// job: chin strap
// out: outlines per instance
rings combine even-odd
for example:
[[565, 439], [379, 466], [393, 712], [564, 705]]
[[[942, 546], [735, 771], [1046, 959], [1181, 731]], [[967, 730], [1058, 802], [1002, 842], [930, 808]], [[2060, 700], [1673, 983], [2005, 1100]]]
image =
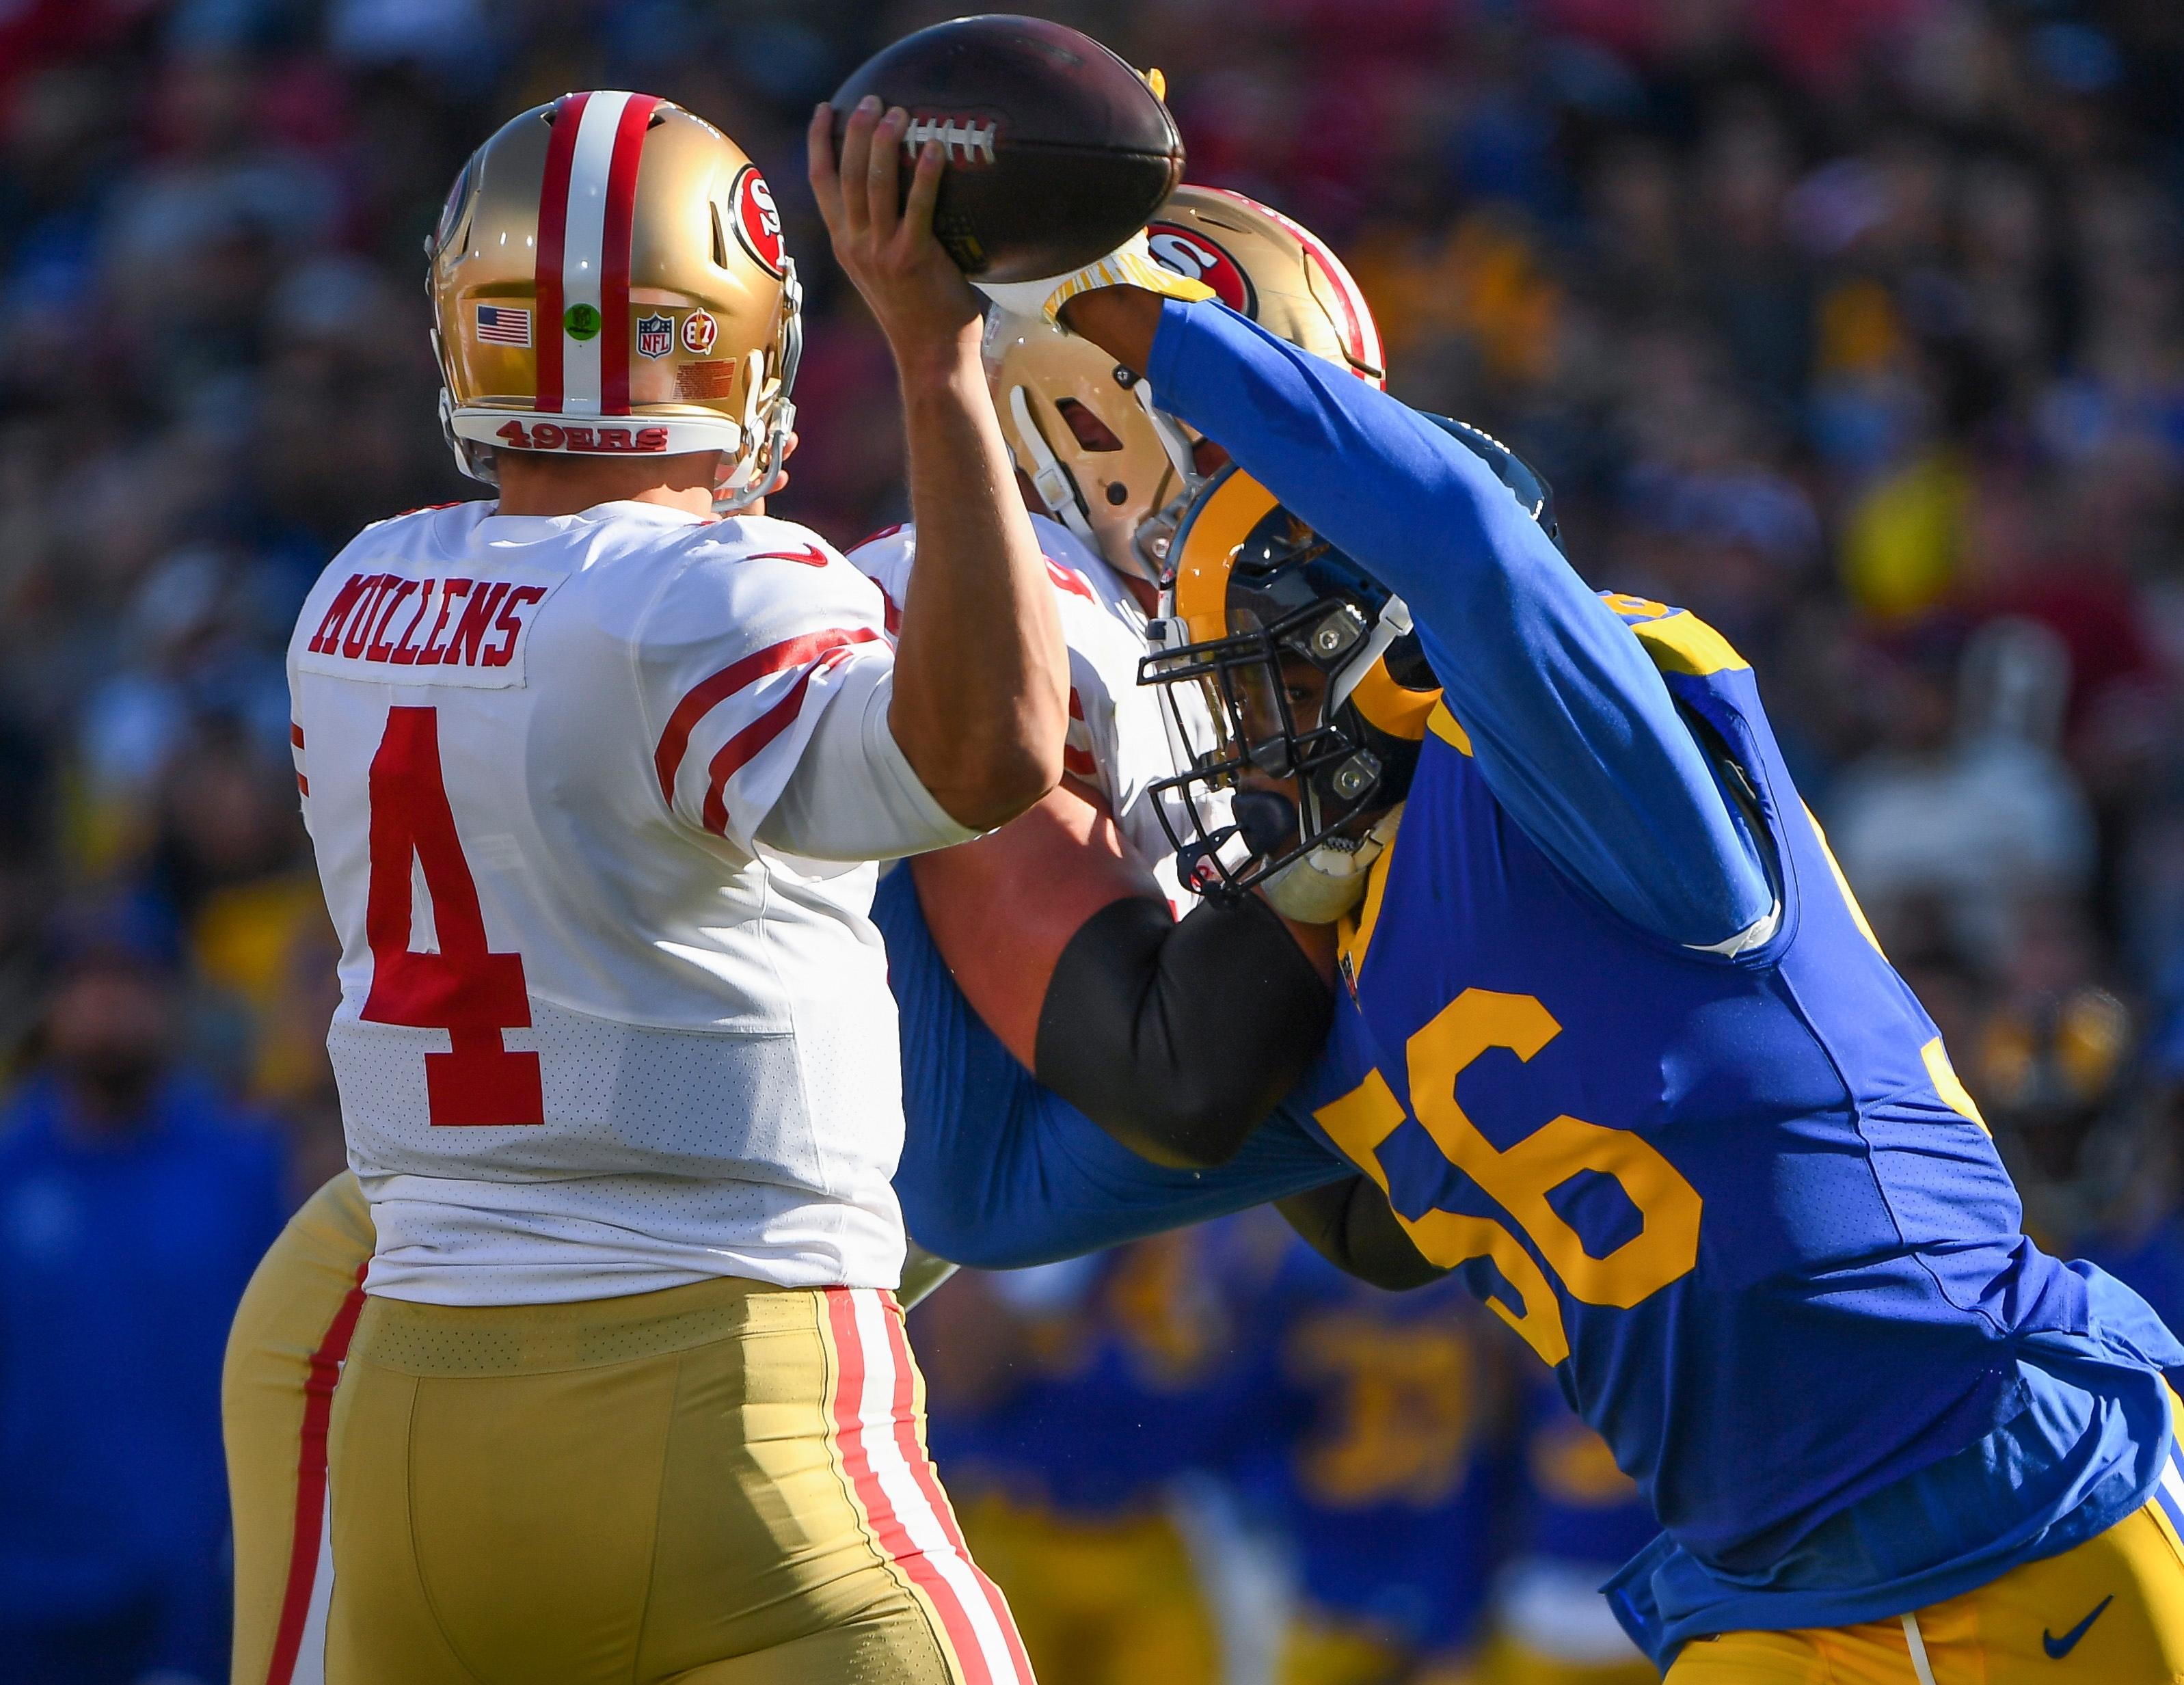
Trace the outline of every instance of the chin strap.
[[1332, 719], [1368, 672], [1398, 639], [1411, 633], [1414, 627], [1407, 606], [1400, 597], [1389, 598], [1356, 656], [1329, 680], [1327, 699], [1323, 706], [1323, 718]]
[[1044, 438], [1030, 412], [1027, 388], [1020, 383], [1009, 388], [1009, 412], [1035, 466], [1030, 477], [1035, 491], [1049, 514], [1087, 543], [1097, 543], [1073, 481]]
[[1393, 839], [1402, 810], [1399, 804], [1357, 840], [1329, 840], [1273, 875], [1261, 886], [1264, 898], [1278, 912], [1298, 923], [1331, 924], [1356, 909], [1366, 893], [1371, 869]]
[[713, 506], [716, 515], [732, 515], [770, 495], [785, 482], [788, 438], [794, 427], [796, 407], [782, 388], [766, 416], [760, 420], [758, 382], [764, 371], [762, 354], [752, 351], [747, 383], [746, 413], [742, 425], [744, 439], [760, 442], [734, 461], [729, 475], [715, 487]]
[[1204, 480], [1197, 471], [1191, 439], [1181, 424], [1155, 404], [1149, 381], [1141, 379], [1134, 383], [1134, 394], [1151, 423], [1163, 450], [1178, 476], [1185, 497], [1195, 495]]

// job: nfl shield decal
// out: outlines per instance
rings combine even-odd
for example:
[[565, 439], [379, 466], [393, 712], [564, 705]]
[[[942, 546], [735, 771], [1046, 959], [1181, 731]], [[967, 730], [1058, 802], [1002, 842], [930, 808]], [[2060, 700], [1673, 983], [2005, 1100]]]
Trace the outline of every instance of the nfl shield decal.
[[672, 348], [675, 335], [672, 318], [664, 314], [655, 314], [638, 318], [635, 324], [637, 350], [644, 357], [655, 360], [666, 355]]

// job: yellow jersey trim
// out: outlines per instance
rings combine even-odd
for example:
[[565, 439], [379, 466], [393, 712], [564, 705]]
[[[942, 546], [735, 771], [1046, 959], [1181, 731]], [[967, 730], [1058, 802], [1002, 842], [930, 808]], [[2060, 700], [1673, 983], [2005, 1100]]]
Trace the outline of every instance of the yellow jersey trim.
[[1659, 620], [1631, 623], [1631, 630], [1646, 645], [1658, 668], [1702, 678], [1720, 672], [1748, 669], [1749, 664], [1718, 631], [1687, 611], [1678, 611]]
[[1380, 915], [1390, 868], [1400, 829], [1400, 809], [1379, 854], [1368, 868], [1365, 896], [1356, 914], [1346, 916], [1338, 924], [1338, 953], [1340, 968], [1354, 990]]
[[1976, 1103], [1954, 1071], [1940, 1035], [1927, 1041], [1921, 1048], [1922, 1063], [1938, 1096], [1953, 1111], [1991, 1134]]

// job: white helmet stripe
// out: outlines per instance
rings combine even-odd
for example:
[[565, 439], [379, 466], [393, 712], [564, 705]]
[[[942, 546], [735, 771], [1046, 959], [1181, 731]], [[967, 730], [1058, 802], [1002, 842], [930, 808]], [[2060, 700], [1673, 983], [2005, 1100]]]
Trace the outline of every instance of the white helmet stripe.
[[[570, 171], [562, 274], [562, 323], [541, 325], [542, 331], [562, 334], [563, 383], [562, 413], [574, 415], [600, 414], [600, 348], [604, 235], [614, 148], [623, 111], [633, 96], [626, 91], [593, 91], [582, 109]], [[571, 317], [583, 305], [589, 310], [577, 321], [591, 324], [590, 332], [582, 338], [568, 332]]]

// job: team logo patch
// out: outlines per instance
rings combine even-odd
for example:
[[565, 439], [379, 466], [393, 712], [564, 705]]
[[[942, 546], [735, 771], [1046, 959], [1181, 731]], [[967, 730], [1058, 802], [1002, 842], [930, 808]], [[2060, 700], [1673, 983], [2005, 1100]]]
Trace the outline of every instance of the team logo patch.
[[649, 359], [657, 359], [666, 356], [672, 348], [674, 338], [674, 324], [671, 317], [663, 314], [640, 317], [636, 323], [636, 345], [640, 354]]
[[755, 166], [745, 165], [731, 188], [733, 220], [741, 245], [768, 273], [779, 279], [786, 271], [781, 221], [771, 188]]
[[568, 307], [563, 317], [564, 331], [569, 338], [580, 342], [588, 342], [598, 335], [603, 325], [603, 317], [597, 308], [588, 304], [581, 303]]
[[1148, 226], [1147, 237], [1151, 256], [1168, 270], [1211, 287], [1221, 302], [1246, 316], [1256, 317], [1256, 292], [1243, 269], [1225, 249], [1201, 233], [1171, 222], [1156, 221]]
[[694, 354], [701, 355], [710, 349], [717, 337], [718, 323], [710, 313], [702, 310], [694, 310], [683, 319], [681, 338], [685, 350]]
[[476, 306], [475, 334], [480, 343], [528, 349], [532, 343], [531, 310], [526, 308], [500, 306], [481, 304]]

